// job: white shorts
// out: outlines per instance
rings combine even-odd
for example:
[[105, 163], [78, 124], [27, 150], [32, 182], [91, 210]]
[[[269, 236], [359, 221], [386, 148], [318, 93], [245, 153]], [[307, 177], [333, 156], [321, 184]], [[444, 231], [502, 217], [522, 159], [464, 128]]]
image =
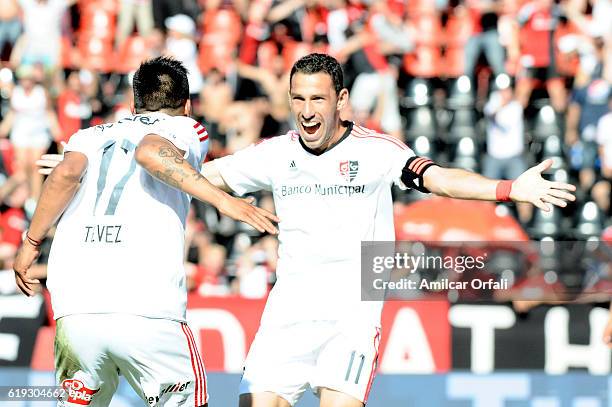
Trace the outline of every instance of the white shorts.
[[191, 332], [186, 323], [163, 319], [154, 319], [126, 314], [78, 314], [58, 318], [55, 342], [55, 362], [57, 383], [67, 390], [67, 399], [60, 401], [59, 406], [108, 406], [119, 383], [119, 374], [123, 375], [139, 396], [149, 405], [197, 407], [207, 404], [206, 378], [204, 367]]
[[286, 399], [293, 407], [308, 387], [318, 395], [321, 388], [327, 388], [347, 394], [361, 401], [365, 404], [373, 381], [378, 355], [378, 348], [380, 340], [380, 329], [376, 327], [355, 329], [343, 327], [339, 323], [331, 321], [311, 321], [283, 327], [260, 327], [248, 353], [240, 386], [240, 394], [266, 392], [272, 392]]
[[30, 132], [21, 132], [13, 129], [10, 136], [10, 140], [16, 148], [34, 148], [44, 150], [48, 149], [51, 144], [51, 139], [50, 135], [46, 131], [46, 130]]

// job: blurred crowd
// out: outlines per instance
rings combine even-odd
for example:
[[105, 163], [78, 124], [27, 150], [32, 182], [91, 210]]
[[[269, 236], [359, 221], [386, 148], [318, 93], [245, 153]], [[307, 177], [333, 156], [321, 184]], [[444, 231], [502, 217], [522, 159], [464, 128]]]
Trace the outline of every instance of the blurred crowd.
[[[342, 116], [403, 140], [421, 155], [427, 155], [442, 164], [476, 170], [490, 177], [512, 179], [538, 161], [550, 157], [554, 163], [546, 177], [579, 185], [576, 204], [547, 213], [522, 205], [509, 208], [532, 239], [583, 240], [600, 238], [610, 224], [610, 183], [612, 175], [612, 0], [114, 0], [0, 0], [0, 269], [9, 269], [35, 206], [44, 179], [37, 174], [35, 162], [44, 152], [59, 152], [77, 129], [120, 119], [129, 114], [131, 74], [143, 59], [169, 53], [187, 66], [195, 117], [206, 125], [211, 138], [210, 159], [235, 152], [263, 138], [279, 135], [293, 127], [287, 101], [288, 71], [295, 60], [310, 52], [330, 52], [344, 65], [351, 103]], [[264, 297], [274, 282], [277, 240], [222, 216], [206, 204], [194, 203], [187, 227], [186, 260], [190, 290], [205, 295], [239, 295], [252, 298]], [[394, 193], [398, 211], [424, 196], [418, 192]], [[258, 205], [274, 210], [270, 194], [257, 194]]]

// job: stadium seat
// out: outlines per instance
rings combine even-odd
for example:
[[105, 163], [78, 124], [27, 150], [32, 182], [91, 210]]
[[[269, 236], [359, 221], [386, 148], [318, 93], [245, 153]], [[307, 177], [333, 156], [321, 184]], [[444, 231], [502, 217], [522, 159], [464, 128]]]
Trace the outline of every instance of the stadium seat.
[[117, 62], [115, 68], [117, 72], [125, 74], [136, 70], [142, 61], [146, 59], [148, 55], [147, 42], [144, 37], [138, 35], [134, 35], [129, 37], [121, 46], [117, 55]]
[[476, 129], [477, 123], [476, 113], [473, 108], [465, 108], [454, 111], [449, 130], [449, 135], [451, 140], [459, 140], [465, 137], [475, 138], [477, 135]]
[[574, 230], [574, 238], [581, 240], [586, 240], [590, 238], [596, 238], [601, 235], [603, 228], [603, 221], [601, 212], [594, 201], [588, 201], [579, 209]]
[[538, 112], [535, 121], [533, 132], [535, 140], [543, 142], [551, 135], [560, 135], [561, 127], [556, 114], [552, 106], [546, 103]]
[[470, 137], [462, 137], [455, 146], [454, 157], [452, 161], [452, 166], [477, 172], [479, 168], [479, 162], [480, 152], [476, 141]]
[[419, 137], [425, 137], [430, 140], [433, 140], [436, 136], [436, 123], [434, 111], [431, 107], [422, 106], [417, 108], [409, 110], [406, 116], [407, 123], [405, 127], [406, 131], [405, 132], [407, 139], [413, 140]]
[[409, 82], [405, 90], [405, 95], [401, 102], [403, 107], [410, 108], [421, 106], [430, 106], [432, 103], [432, 94], [433, 90], [430, 82], [422, 78], [415, 78]]
[[447, 107], [452, 110], [457, 109], [473, 107], [475, 102], [472, 82], [468, 76], [462, 75], [454, 81], [453, 80], [447, 101]]
[[78, 45], [79, 52], [82, 63], [81, 64], [83, 68], [87, 69], [96, 70], [105, 73], [111, 72], [114, 68], [114, 63], [115, 61], [112, 40], [108, 39], [102, 39], [95, 37], [83, 36], [79, 38]]
[[565, 163], [563, 149], [563, 142], [558, 135], [550, 135], [544, 140], [542, 159], [552, 159], [553, 163], [550, 169], [553, 171], [561, 169], [565, 169]]
[[437, 151], [435, 143], [429, 138], [425, 136], [417, 136], [411, 144], [413, 150], [416, 155], [421, 156], [425, 156], [434, 160], [437, 155]]
[[439, 72], [441, 56], [441, 52], [439, 47], [433, 46], [421, 45], [416, 48], [413, 53], [405, 54], [403, 62], [405, 71], [409, 74], [415, 77], [427, 78], [431, 78], [439, 76]]
[[562, 231], [561, 226], [561, 213], [557, 206], [552, 206], [551, 210], [547, 212], [540, 209], [535, 209], [531, 226], [528, 229], [530, 236], [536, 239], [541, 239], [551, 237], [556, 238], [560, 236]]
[[204, 35], [207, 39], [207, 41], [218, 41], [236, 45], [240, 41], [242, 29], [242, 25], [240, 17], [237, 12], [232, 9], [224, 8], [221, 9], [209, 10], [203, 13], [202, 18], [202, 23]]

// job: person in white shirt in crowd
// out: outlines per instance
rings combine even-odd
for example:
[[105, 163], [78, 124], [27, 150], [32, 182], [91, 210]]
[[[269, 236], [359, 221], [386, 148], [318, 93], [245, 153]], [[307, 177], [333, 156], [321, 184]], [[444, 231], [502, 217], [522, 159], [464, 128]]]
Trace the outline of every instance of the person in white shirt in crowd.
[[[492, 92], [489, 99], [484, 107], [484, 113], [488, 120], [486, 129], [487, 151], [483, 161], [483, 175], [490, 178], [515, 179], [528, 168], [524, 152], [525, 145], [524, 130], [523, 107], [515, 97], [510, 78], [503, 73], [496, 78], [496, 90]], [[531, 217], [531, 205], [517, 205], [520, 219], [525, 222]]]
[[48, 149], [52, 141], [52, 134], [58, 137], [60, 132], [56, 114], [51, 107], [46, 90], [43, 86], [36, 82], [34, 66], [24, 65], [17, 69], [18, 85], [14, 87], [11, 95], [9, 112], [0, 124], [0, 137], [7, 137], [10, 133], [10, 139], [15, 149], [15, 156], [16, 172], [21, 173], [29, 184], [31, 198], [26, 204], [26, 210], [32, 213], [41, 190], [42, 182], [42, 177], [37, 171], [36, 162]]
[[10, 59], [14, 65], [31, 65], [37, 63], [42, 63], [47, 72], [52, 72], [59, 66], [61, 47], [62, 23], [64, 14], [71, 5], [75, 4], [77, 0], [18, 0], [23, 12], [23, 23], [24, 31], [14, 48]]
[[196, 26], [192, 18], [183, 14], [179, 14], [165, 19], [165, 25], [167, 29], [166, 46], [166, 54], [171, 55], [184, 64], [188, 71], [188, 79], [192, 100], [198, 98], [203, 86], [203, 80], [201, 72], [197, 63], [198, 55], [197, 45], [195, 41]]
[[598, 178], [591, 191], [593, 198], [601, 210], [609, 214], [610, 210], [610, 198], [612, 178], [612, 94], [610, 92], [608, 104], [609, 112], [599, 119], [597, 126], [597, 133], [596, 140], [598, 147], [600, 166], [600, 170]]

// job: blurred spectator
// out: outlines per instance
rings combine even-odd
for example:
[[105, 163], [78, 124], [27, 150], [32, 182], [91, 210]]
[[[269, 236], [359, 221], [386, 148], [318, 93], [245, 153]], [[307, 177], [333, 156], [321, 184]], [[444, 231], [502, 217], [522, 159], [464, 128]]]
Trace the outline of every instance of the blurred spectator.
[[525, 4], [518, 12], [518, 21], [521, 26], [520, 33], [520, 53], [517, 92], [517, 97], [524, 107], [527, 106], [536, 80], [545, 82], [553, 108], [560, 113], [565, 110], [566, 100], [566, 90], [555, 65], [555, 53], [553, 39], [553, 34], [560, 16], [560, 9], [555, 5], [553, 0], [535, 0]]
[[[495, 179], [515, 179], [528, 168], [524, 153], [524, 134], [523, 107], [515, 97], [513, 88], [511, 86], [509, 77], [502, 75], [497, 78], [496, 82], [498, 90], [492, 93], [484, 108], [484, 114], [488, 118], [487, 129], [487, 152], [484, 158], [483, 169], [483, 175]], [[525, 224], [531, 216], [531, 205], [518, 205], [520, 220]]]
[[132, 32], [134, 28], [134, 22], [135, 22], [140, 36], [145, 37], [149, 36], [154, 26], [153, 19], [153, 12], [151, 0], [120, 0], [120, 8], [118, 16], [118, 20], [116, 38], [115, 38], [117, 47], [119, 48]]
[[496, 76], [505, 72], [504, 64], [505, 60], [504, 54], [504, 50], [499, 40], [499, 35], [497, 26], [498, 22], [498, 13], [502, 6], [503, 0], [466, 0], [465, 3], [466, 12], [470, 15], [472, 26], [472, 33], [465, 47], [465, 74], [469, 76], [472, 80], [475, 80], [475, 70], [477, 62], [481, 53], [484, 52], [488, 63]]
[[[336, 8], [329, 13], [327, 21], [330, 46], [330, 52], [338, 56], [341, 62], [349, 61], [357, 74], [350, 93], [351, 108], [354, 114], [354, 120], [359, 124], [366, 124], [370, 127], [379, 127], [384, 132], [400, 139], [404, 136], [401, 130], [401, 118], [399, 112], [399, 104], [397, 84], [397, 71], [390, 66], [378, 48], [376, 38], [368, 24], [368, 13], [356, 5], [347, 3], [342, 0], [336, 0], [333, 4]], [[379, 126], [368, 120], [372, 114], [379, 119]], [[376, 114], [372, 111], [374, 107], [378, 108]]]
[[599, 155], [601, 171], [600, 176], [592, 190], [592, 195], [594, 200], [603, 212], [610, 216], [610, 195], [612, 179], [612, 92], [609, 93], [608, 100], [608, 111], [599, 121], [597, 127], [597, 142], [599, 149]]
[[47, 72], [52, 71], [59, 66], [60, 59], [62, 24], [64, 13], [77, 0], [19, 0], [23, 13], [24, 32], [13, 50], [11, 60], [14, 66], [41, 63]]
[[266, 99], [266, 103], [262, 105], [261, 115], [272, 121], [276, 123], [276, 129], [270, 134], [263, 128], [261, 137], [267, 137], [279, 135], [283, 133], [280, 128], [288, 130], [287, 123], [289, 119], [289, 107], [287, 101], [287, 96], [289, 89], [289, 72], [284, 69], [284, 61], [281, 54], [274, 57], [269, 69], [260, 68], [245, 64], [238, 63], [238, 73], [243, 77], [251, 80], [257, 83], [263, 92]]
[[593, 37], [598, 37], [611, 38], [612, 34], [612, 25], [610, 22], [610, 17], [612, 14], [612, 1], [608, 0], [588, 0], [591, 5], [591, 15], [587, 17], [586, 12], [587, 1], [568, 1], [565, 5], [566, 14], [580, 29], [584, 33]]
[[4, 47], [7, 45], [12, 49], [20, 35], [22, 26], [19, 16], [20, 9], [17, 0], [0, 0], [0, 58], [3, 54]]
[[230, 154], [242, 149], [259, 140], [263, 122], [261, 101], [257, 102], [237, 101], [226, 107], [221, 124], [221, 130], [226, 136], [226, 153]]
[[4, 189], [0, 198], [0, 261], [4, 264], [9, 263], [11, 265], [15, 255], [22, 242], [22, 235], [27, 227], [27, 222], [23, 207], [29, 195], [28, 186], [25, 182], [16, 182], [11, 183], [7, 182], [10, 186], [10, 189]]
[[[38, 174], [35, 162], [49, 148], [51, 141], [50, 130], [55, 137], [59, 138], [59, 130], [56, 117], [48, 100], [45, 88], [34, 81], [34, 67], [26, 65], [17, 69], [18, 84], [13, 90], [10, 101], [11, 109], [0, 125], [0, 137], [6, 137], [10, 132], [10, 139], [15, 149], [15, 171], [23, 173], [29, 184], [31, 197], [35, 201], [40, 193], [42, 182], [42, 176]], [[31, 200], [26, 207], [28, 211], [33, 210]]]
[[201, 91], [199, 109], [198, 113], [202, 116], [210, 137], [210, 142], [209, 155], [215, 157], [220, 155], [225, 145], [225, 136], [221, 131], [220, 127], [226, 107], [230, 105], [233, 101], [233, 90], [230, 84], [228, 83], [223, 74], [216, 69], [211, 69], [206, 77]]
[[198, 98], [203, 85], [202, 75], [197, 64], [198, 52], [196, 43], [194, 39], [196, 26], [193, 20], [185, 14], [179, 14], [166, 19], [165, 24], [167, 29], [166, 48], [166, 53], [173, 56], [184, 64], [188, 71], [188, 77], [190, 92], [192, 98]]
[[397, 55], [400, 62], [403, 55], [412, 51], [415, 47], [414, 40], [415, 33], [408, 29], [404, 22], [401, 14], [392, 10], [386, 1], [378, 0], [373, 3], [372, 8], [371, 26], [373, 31], [377, 38], [377, 42], [381, 52], [385, 55]]
[[193, 277], [197, 287], [196, 289], [199, 294], [203, 296], [224, 296], [230, 294], [230, 288], [225, 269], [225, 265], [227, 258], [227, 253], [225, 248], [218, 244], [212, 244], [207, 247], [199, 264], [196, 273]]
[[60, 150], [62, 142], [67, 143], [70, 137], [80, 129], [87, 126], [83, 126], [83, 121], [91, 118], [92, 111], [91, 107], [83, 93], [83, 86], [81, 82], [81, 75], [79, 71], [72, 71], [67, 77], [65, 89], [59, 95], [57, 102], [58, 120], [61, 131], [60, 138], [55, 140]]
[[611, 85], [600, 77], [595, 77], [584, 86], [576, 89], [572, 92], [571, 101], [569, 105], [567, 115], [566, 144], [573, 149], [581, 152], [579, 161], [572, 164], [579, 169], [580, 186], [587, 191], [595, 180], [595, 171], [598, 154], [598, 147], [596, 139], [598, 122], [601, 117], [608, 112], [608, 99], [612, 91]]
[[267, 294], [270, 288], [271, 276], [276, 269], [277, 251], [278, 243], [277, 239], [271, 236], [266, 236], [246, 251], [237, 261], [237, 267], [236, 280], [234, 280], [234, 285], [237, 292], [242, 296], [248, 298], [264, 298]]
[[165, 23], [166, 19], [172, 16], [180, 14], [186, 14], [196, 21], [199, 16], [200, 8], [197, 0], [152, 0], [151, 3], [153, 20], [155, 29], [165, 33], [166, 28]]

